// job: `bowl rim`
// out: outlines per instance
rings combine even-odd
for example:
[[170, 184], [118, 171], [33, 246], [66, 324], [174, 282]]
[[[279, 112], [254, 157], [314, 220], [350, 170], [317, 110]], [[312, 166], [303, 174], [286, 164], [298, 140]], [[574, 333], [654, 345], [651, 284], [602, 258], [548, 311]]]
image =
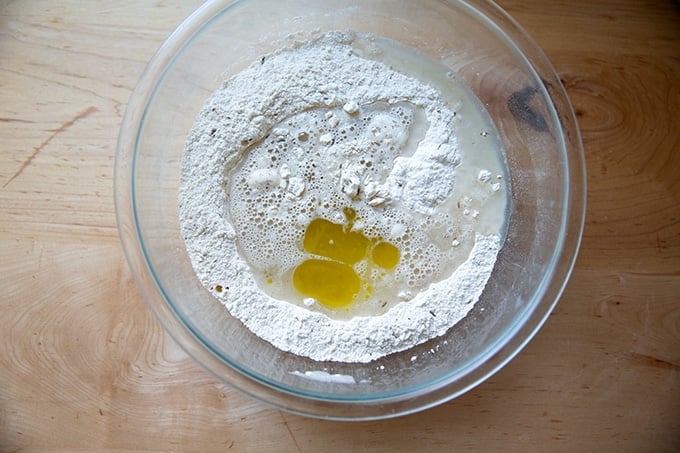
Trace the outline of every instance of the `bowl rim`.
[[[404, 415], [431, 408], [464, 394], [498, 372], [528, 344], [545, 322], [565, 289], [576, 262], [584, 228], [587, 190], [585, 160], [580, 132], [573, 108], [556, 72], [544, 53], [512, 17], [490, 0], [452, 1], [486, 17], [494, 16], [499, 20], [489, 21], [524, 60], [537, 79], [541, 80], [533, 61], [526, 58], [523, 48], [530, 50], [534, 60], [539, 59], [544, 75], [547, 69], [551, 90], [541, 85], [545, 99], [551, 99], [553, 115], [562, 114], [554, 124], [561, 126], [559, 136], [564, 155], [565, 170], [561, 182], [565, 200], [563, 206], [558, 238], [549, 264], [532, 301], [515, 323], [479, 356], [468, 362], [456, 375], [464, 374], [460, 380], [447, 374], [428, 384], [394, 393], [356, 399], [296, 392], [287, 387], [279, 386], [232, 363], [225, 363], [209, 345], [181, 319], [161, 285], [150, 264], [139, 227], [135, 196], [136, 149], [149, 102], [154, 98], [159, 84], [174, 62], [194, 38], [215, 19], [243, 0], [231, 1], [211, 0], [201, 6], [184, 20], [167, 38], [149, 62], [130, 97], [119, 132], [114, 171], [114, 199], [118, 231], [124, 253], [137, 287], [151, 311], [164, 329], [185, 352], [219, 380], [270, 406], [296, 414], [334, 420], [376, 420]], [[564, 125], [566, 121], [574, 134], [571, 153], [564, 139]], [[566, 109], [560, 111], [555, 107], [555, 95]], [[538, 304], [547, 297], [551, 303]], [[505, 29], [497, 23], [502, 19]], [[510, 30], [514, 39], [507, 37]]]

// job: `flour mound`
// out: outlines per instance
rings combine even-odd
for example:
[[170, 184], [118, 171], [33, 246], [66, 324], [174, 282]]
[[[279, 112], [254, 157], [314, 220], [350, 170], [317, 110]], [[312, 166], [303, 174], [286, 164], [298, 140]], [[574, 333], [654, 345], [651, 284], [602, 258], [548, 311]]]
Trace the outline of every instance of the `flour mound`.
[[[312, 41], [269, 55], [224, 83], [206, 103], [186, 141], [179, 201], [181, 231], [198, 279], [251, 331], [282, 350], [323, 361], [365, 362], [412, 347], [442, 334], [463, 318], [477, 301], [491, 273], [500, 245], [498, 235], [475, 233], [474, 219], [450, 214], [456, 185], [456, 168], [462, 163], [455, 131], [456, 115], [433, 87], [389, 68], [386, 64], [359, 55], [357, 43], [371, 42], [374, 37], [346, 32], [330, 32]], [[354, 227], [370, 238], [389, 240], [400, 248], [402, 259], [395, 271], [376, 284], [378, 297], [344, 314], [333, 313], [296, 293], [286, 283], [294, 267], [306, 257], [300, 246], [306, 225], [315, 217], [340, 222], [344, 207], [355, 209], [359, 220]]]

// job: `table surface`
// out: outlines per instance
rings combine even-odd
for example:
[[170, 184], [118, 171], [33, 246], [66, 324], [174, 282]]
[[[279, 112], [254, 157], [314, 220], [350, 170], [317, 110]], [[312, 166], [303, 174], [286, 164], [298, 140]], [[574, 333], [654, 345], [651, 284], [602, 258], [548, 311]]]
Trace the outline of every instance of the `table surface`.
[[588, 210], [581, 252], [566, 291], [542, 330], [512, 362], [487, 381], [458, 399], [418, 414], [385, 421], [345, 423], [308, 419], [268, 408], [218, 382], [178, 348], [151, 315], [132, 281], [117, 235], [112, 190], [113, 166], [117, 132], [126, 103], [144, 66], [173, 28], [200, 3], [194, 1], [30, 1], [0, 2], [0, 307], [0, 451], [337, 451], [450, 451], [454, 449], [524, 451], [680, 451], [680, 72], [680, 4], [672, 1], [605, 0], [595, 1], [504, 0], [499, 2], [532, 36], [550, 57], [572, 100], [582, 132], [588, 172]]

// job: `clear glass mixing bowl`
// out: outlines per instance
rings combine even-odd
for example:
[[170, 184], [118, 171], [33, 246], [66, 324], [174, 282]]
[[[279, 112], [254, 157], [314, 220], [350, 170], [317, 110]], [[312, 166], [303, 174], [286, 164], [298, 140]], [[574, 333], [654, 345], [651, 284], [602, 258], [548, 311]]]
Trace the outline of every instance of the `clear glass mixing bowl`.
[[[585, 205], [585, 166], [578, 128], [566, 93], [546, 57], [519, 26], [495, 4], [489, 1], [397, 0], [348, 1], [290, 0], [284, 1], [248, 0], [232, 2], [210, 1], [185, 20], [154, 55], [132, 95], [121, 126], [115, 166], [115, 198], [119, 231], [128, 262], [141, 293], [165, 329], [191, 356], [221, 380], [262, 401], [291, 412], [330, 419], [377, 419], [415, 412], [447, 401], [478, 385], [514, 357], [542, 325], [558, 299], [573, 267], [583, 228]], [[201, 106], [222, 81], [288, 41], [294, 33], [343, 29], [373, 33], [404, 42], [455, 71], [486, 107], [498, 129], [506, 151], [512, 194], [507, 236], [491, 278], [481, 298], [467, 317], [443, 336], [411, 349], [367, 364], [322, 363], [280, 351], [247, 331], [197, 280], [180, 236], [177, 206], [181, 159], [185, 138]]]

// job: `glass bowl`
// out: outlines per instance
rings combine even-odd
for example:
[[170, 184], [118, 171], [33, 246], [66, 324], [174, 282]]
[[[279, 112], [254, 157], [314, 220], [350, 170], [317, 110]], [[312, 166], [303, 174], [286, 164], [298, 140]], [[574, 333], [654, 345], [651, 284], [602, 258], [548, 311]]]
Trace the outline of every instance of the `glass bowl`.
[[[575, 260], [583, 228], [586, 194], [584, 159], [578, 127], [566, 93], [545, 55], [510, 17], [491, 1], [393, 0], [348, 1], [289, 0], [285, 1], [248, 0], [232, 2], [208, 1], [175, 30], [152, 59], [132, 95], [121, 126], [115, 166], [115, 197], [118, 226], [126, 257], [142, 295], [165, 329], [194, 359], [221, 380], [251, 396], [286, 411], [328, 419], [361, 420], [385, 418], [414, 412], [448, 401], [481, 383], [514, 357], [540, 328], [562, 293]], [[512, 190], [506, 238], [482, 297], [468, 315], [445, 335], [411, 349], [364, 364], [320, 362], [280, 351], [251, 333], [202, 286], [195, 275], [181, 237], [178, 216], [180, 165], [185, 139], [202, 105], [221, 82], [298, 35], [347, 29], [385, 36], [409, 45], [455, 72], [482, 102], [495, 123], [504, 145]]]

